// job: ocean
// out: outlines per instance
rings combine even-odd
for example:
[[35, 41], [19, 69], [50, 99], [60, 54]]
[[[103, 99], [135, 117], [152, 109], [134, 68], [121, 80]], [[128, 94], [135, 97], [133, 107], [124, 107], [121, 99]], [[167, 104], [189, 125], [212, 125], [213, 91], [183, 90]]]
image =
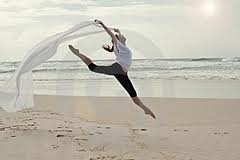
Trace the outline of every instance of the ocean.
[[[129, 71], [129, 76], [133, 79], [154, 79], [177, 80], [240, 80], [240, 58], [204, 58], [190, 59], [145, 59], [133, 60], [132, 65]], [[49, 61], [42, 64], [38, 67], [33, 70], [34, 81], [49, 81], [80, 80], [91, 80], [106, 79], [110, 79], [110, 77], [104, 75], [94, 74], [88, 70], [88, 68], [80, 61]], [[0, 81], [5, 81], [15, 70], [19, 64], [19, 62], [0, 62]], [[99, 65], [108, 65], [112, 64], [115, 60], [95, 60], [94, 62]]]
[[[237, 83], [240, 78], [240, 57], [230, 58], [197, 58], [193, 59], [191, 58], [169, 59], [137, 59], [133, 60], [132, 65], [128, 73], [129, 76], [136, 86], [138, 88], [142, 88], [137, 85], [151, 85], [151, 87], [144, 88], [148, 94], [141, 94], [147, 96], [155, 96], [153, 95], [161, 96], [163, 92], [159, 93], [152, 90], [156, 88], [151, 83], [157, 84], [164, 81], [175, 81], [177, 80], [187, 84], [191, 81], [195, 81], [204, 80], [213, 83], [224, 81], [231, 81], [232, 84]], [[86, 65], [80, 61], [49, 61], [42, 64], [33, 70], [33, 76], [35, 91], [36, 94], [42, 94], [87, 95], [93, 95], [97, 96], [102, 95], [118, 95], [116, 96], [126, 95], [121, 88], [119, 91], [119, 86], [114, 84], [117, 83], [113, 76], [103, 75], [90, 72]], [[16, 69], [20, 62], [0, 62], [0, 85], [4, 83], [13, 73]], [[115, 60], [94, 60], [95, 63], [99, 65], [111, 65]], [[81, 91], [85, 90], [84, 93]]]

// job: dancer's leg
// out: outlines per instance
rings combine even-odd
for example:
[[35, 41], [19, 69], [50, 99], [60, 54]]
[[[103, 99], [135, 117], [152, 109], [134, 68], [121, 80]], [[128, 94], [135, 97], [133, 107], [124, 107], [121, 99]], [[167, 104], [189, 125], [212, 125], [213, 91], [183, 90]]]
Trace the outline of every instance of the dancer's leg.
[[113, 65], [107, 66], [99, 66], [93, 63], [91, 59], [84, 55], [80, 53], [78, 49], [76, 49], [71, 45], [69, 45], [70, 50], [76, 55], [87, 65], [90, 70], [96, 73], [104, 74], [109, 75], [113, 75], [117, 74], [122, 75], [126, 75], [126, 74], [123, 70], [120, 64], [116, 63], [111, 64]]
[[137, 94], [128, 76], [126, 75], [114, 75], [119, 82], [124, 88], [128, 93], [132, 99], [135, 104], [144, 110], [145, 114], [152, 116], [155, 119], [156, 118], [152, 111], [142, 103], [142, 102], [137, 95]]
[[152, 116], [155, 120], [156, 119], [155, 115], [153, 113], [149, 108], [145, 106], [141, 100], [140, 100], [138, 96], [134, 97], [131, 97], [134, 103], [144, 110], [145, 114], [148, 115]]
[[108, 66], [100, 66], [93, 63], [92, 62], [89, 66], [88, 64], [88, 68], [92, 71], [96, 73], [104, 74], [109, 75], [117, 75], [115, 74], [122, 75], [126, 75], [126, 72], [123, 71], [121, 66], [117, 63], [113, 63], [112, 65]]

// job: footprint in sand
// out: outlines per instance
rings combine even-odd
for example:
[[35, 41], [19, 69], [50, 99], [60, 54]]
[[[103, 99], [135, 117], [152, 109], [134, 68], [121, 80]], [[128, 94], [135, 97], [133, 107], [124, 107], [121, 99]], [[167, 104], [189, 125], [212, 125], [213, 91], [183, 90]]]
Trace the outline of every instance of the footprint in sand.
[[134, 132], [139, 131], [144, 131], [144, 132], [148, 130], [144, 128], [140, 129], [132, 129], [130, 130]]
[[72, 132], [72, 130], [53, 130], [53, 132]]
[[62, 137], [66, 137], [64, 135], [60, 134], [59, 134], [55, 137], [59, 138]]
[[82, 152], [86, 152], [86, 150], [84, 149], [79, 149], [76, 151]]
[[52, 144], [53, 149], [56, 149], [60, 147], [61, 146], [53, 145]]
[[22, 122], [28, 122], [34, 120], [31, 118], [26, 118], [21, 121]]
[[187, 129], [182, 130], [180, 129], [176, 129], [173, 131], [177, 132], [175, 131], [180, 131], [189, 132], [189, 130]]
[[64, 120], [65, 124], [66, 123], [74, 124], [73, 123], [72, 121]]
[[216, 132], [213, 134], [218, 135], [226, 135], [230, 133], [227, 132], [222, 132], [224, 133]]
[[58, 132], [66, 132], [71, 133], [73, 131], [71, 130], [49, 130], [47, 131], [51, 133]]
[[88, 141], [88, 139], [83, 138], [79, 140], [85, 141]]
[[73, 140], [80, 141], [78, 140], [84, 141], [88, 141], [88, 139], [84, 138], [76, 138]]
[[65, 129], [69, 129], [71, 127], [65, 126], [61, 126], [61, 125], [56, 128], [60, 129], [65, 128]]
[[61, 115], [61, 114], [53, 112], [51, 112], [50, 115]]
[[[90, 158], [90, 160], [103, 160], [107, 159], [108, 160], [117, 158], [117, 156], [99, 156], [96, 158]], [[135, 160], [133, 159], [126, 159], [129, 160]]]

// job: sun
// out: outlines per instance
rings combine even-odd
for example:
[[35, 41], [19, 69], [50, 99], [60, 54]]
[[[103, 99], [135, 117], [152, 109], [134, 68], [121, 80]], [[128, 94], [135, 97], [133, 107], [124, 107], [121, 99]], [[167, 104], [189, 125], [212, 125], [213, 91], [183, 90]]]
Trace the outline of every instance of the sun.
[[206, 16], [211, 17], [216, 15], [217, 11], [217, 7], [216, 3], [209, 1], [207, 3], [206, 1], [203, 5], [202, 3], [201, 9], [202, 13]]

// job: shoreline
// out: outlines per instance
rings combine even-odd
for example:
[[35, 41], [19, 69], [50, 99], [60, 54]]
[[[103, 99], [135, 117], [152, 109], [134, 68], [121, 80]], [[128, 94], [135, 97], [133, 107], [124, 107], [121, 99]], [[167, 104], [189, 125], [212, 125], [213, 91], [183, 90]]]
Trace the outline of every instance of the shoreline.
[[[218, 80], [220, 81], [212, 80], [213, 81], [207, 80], [136, 80], [132, 79], [132, 82], [137, 92], [140, 97], [149, 97], [180, 98], [201, 98], [234, 99], [240, 99], [240, 81], [226, 81]], [[105, 97], [103, 96], [118, 97], [124, 97], [128, 95], [121, 85], [113, 78], [109, 80], [80, 80], [82, 81], [75, 80], [67, 82], [57, 82], [51, 83], [47, 82], [43, 84], [42, 82], [34, 86], [36, 90], [34, 93], [43, 95], [45, 94], [58, 95], [91, 96], [98, 96]], [[46, 87], [49, 86], [49, 88]]]

